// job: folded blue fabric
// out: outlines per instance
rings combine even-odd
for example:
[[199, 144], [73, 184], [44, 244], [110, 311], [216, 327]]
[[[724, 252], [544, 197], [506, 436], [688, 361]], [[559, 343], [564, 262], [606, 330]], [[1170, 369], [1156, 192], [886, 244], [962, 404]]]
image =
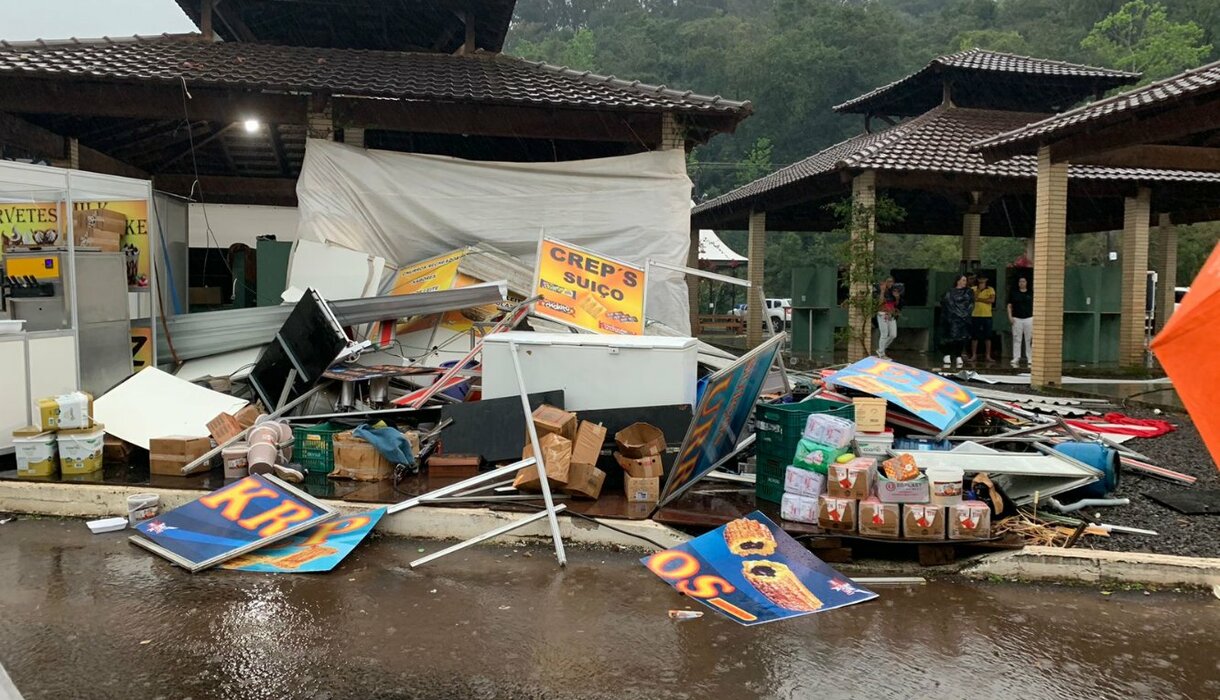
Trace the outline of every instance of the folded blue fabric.
[[362, 424], [353, 431], [353, 435], [368, 442], [384, 457], [395, 465], [413, 466], [415, 461], [410, 444], [405, 435], [391, 427], [373, 428], [367, 424]]

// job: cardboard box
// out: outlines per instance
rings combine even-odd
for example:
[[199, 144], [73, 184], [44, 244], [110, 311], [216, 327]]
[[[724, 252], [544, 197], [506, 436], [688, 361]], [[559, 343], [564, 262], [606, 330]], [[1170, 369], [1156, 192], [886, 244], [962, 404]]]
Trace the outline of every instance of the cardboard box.
[[887, 407], [887, 400], [883, 398], [868, 398], [860, 397], [853, 400], [856, 427], [858, 431], [871, 433], [885, 431]]
[[[572, 442], [556, 433], [549, 433], [539, 439], [542, 456], [548, 479], [549, 486], [552, 491], [561, 489], [567, 482], [571, 464]], [[513, 486], [521, 491], [541, 492], [541, 485], [536, 467], [528, 467], [518, 471]], [[522, 459], [534, 456], [532, 444], [527, 440], [523, 450]]]
[[886, 431], [871, 433], [859, 431], [854, 438], [855, 454], [862, 456], [876, 457], [880, 459], [887, 459], [889, 450], [893, 447], [894, 439], [893, 431]]
[[657, 455], [639, 458], [629, 458], [616, 451], [614, 455], [615, 460], [628, 476], [638, 478], [663, 477], [663, 469], [661, 457]]
[[876, 478], [876, 495], [883, 503], [923, 504], [928, 502], [930, 498], [930, 491], [929, 484], [925, 476], [921, 476], [916, 479], [905, 481], [897, 481], [889, 479], [885, 474], [879, 473]]
[[817, 472], [796, 466], [788, 466], [785, 471], [784, 492], [805, 496], [810, 496], [815, 498], [825, 492], [826, 480], [825, 476]]
[[991, 510], [986, 504], [980, 501], [966, 501], [949, 507], [947, 519], [948, 533], [948, 540], [963, 540], [986, 539], [991, 538]]
[[660, 483], [659, 477], [638, 478], [627, 475], [624, 478], [624, 492], [629, 503], [654, 503], [659, 499]]
[[257, 405], [253, 404], [249, 404], [240, 410], [234, 416], [239, 424], [243, 429], [252, 427], [259, 416], [261, 412]]
[[328, 478], [339, 478], [366, 481], [373, 481], [389, 478], [393, 473], [393, 465], [374, 448], [372, 444], [355, 436], [350, 431], [336, 434], [332, 438], [334, 453], [334, 469], [328, 474]]
[[[553, 406], [544, 404], [540, 406], [533, 412], [532, 417], [539, 439], [545, 434], [555, 433], [572, 442], [576, 440], [578, 424], [576, 415]], [[529, 441], [527, 430], [527, 442]]]
[[607, 430], [604, 426], [586, 421], [580, 421], [575, 440], [573, 444], [571, 461], [573, 465], [590, 466], [595, 466], [600, 458], [602, 448], [605, 442]]
[[828, 495], [837, 497], [864, 500], [874, 495], [875, 477], [877, 473], [876, 460], [872, 458], [857, 458], [845, 463], [837, 463], [829, 465], [826, 483], [826, 491]]
[[599, 496], [607, 474], [595, 466], [587, 464], [578, 464], [574, 463], [569, 467], [568, 480], [563, 488], [564, 492], [575, 497], [595, 499]]
[[127, 217], [122, 214], [103, 209], [74, 211], [73, 232], [76, 246], [98, 248], [105, 252], [119, 252], [122, 248], [122, 238], [127, 234]]
[[125, 465], [129, 463], [134, 446], [119, 438], [109, 435], [105, 435], [103, 442], [103, 462], [106, 464], [121, 464]]
[[150, 440], [149, 457], [150, 473], [155, 475], [170, 476], [182, 476], [181, 469], [187, 464], [201, 457], [212, 448], [211, 438], [206, 437], [184, 436], [167, 436]]
[[818, 498], [790, 493], [784, 493], [781, 502], [781, 519], [812, 524], [818, 523]]
[[872, 537], [891, 538], [900, 538], [901, 530], [902, 508], [900, 504], [884, 503], [874, 497], [860, 502], [858, 509], [858, 530], [859, 534]]
[[224, 293], [222, 289], [218, 287], [188, 287], [188, 302], [190, 305], [209, 306], [217, 306], [222, 304], [224, 300]]
[[208, 430], [211, 436], [219, 445], [227, 442], [232, 438], [240, 434], [243, 429], [235, 416], [228, 413], [222, 412], [207, 423]]
[[632, 424], [616, 433], [615, 442], [618, 449], [624, 456], [635, 459], [664, 454], [666, 446], [665, 438], [661, 430], [649, 424], [638, 422]]
[[857, 513], [857, 504], [856, 500], [821, 495], [818, 500], [818, 512], [817, 523], [823, 529], [828, 531], [850, 533], [856, 531]]
[[463, 479], [477, 476], [483, 463], [482, 456], [471, 454], [448, 454], [444, 455], [432, 455], [427, 462], [427, 469], [430, 477]]
[[903, 514], [902, 536], [906, 539], [921, 540], [944, 540], [946, 536], [946, 508], [939, 506], [927, 504], [908, 504], [902, 506]]
[[831, 415], [814, 413], [808, 416], [802, 435], [804, 439], [834, 448], [845, 448], [850, 445], [856, 431], [856, 427], [853, 421]]

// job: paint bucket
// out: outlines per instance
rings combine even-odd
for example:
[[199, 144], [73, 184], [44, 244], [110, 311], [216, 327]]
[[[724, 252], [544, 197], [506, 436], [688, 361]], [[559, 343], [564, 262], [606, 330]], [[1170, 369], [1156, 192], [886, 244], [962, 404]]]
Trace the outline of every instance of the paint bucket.
[[90, 474], [102, 471], [102, 453], [105, 432], [99, 425], [96, 429], [78, 430], [62, 430], [58, 432], [57, 437], [60, 460], [61, 474], [65, 476]]
[[1086, 442], [1066, 442], [1053, 446], [1054, 450], [1059, 452], [1101, 472], [1103, 477], [1095, 482], [1069, 492], [1059, 499], [1065, 503], [1069, 503], [1075, 498], [1104, 498], [1115, 491], [1120, 483], [1121, 475], [1119, 454], [1114, 450], [1101, 444]]
[[254, 426], [250, 431], [248, 435], [248, 441], [251, 446], [258, 444], [265, 444], [276, 446], [281, 442], [281, 432], [278, 424], [268, 423], [265, 423]]
[[266, 474], [272, 471], [278, 455], [277, 447], [274, 444], [264, 443], [251, 444], [247, 456], [248, 469], [250, 474]]
[[962, 497], [964, 472], [961, 468], [945, 467], [930, 467], [925, 470], [929, 483], [932, 503], [939, 506], [951, 506], [961, 503]]
[[248, 461], [247, 454], [250, 447], [247, 443], [235, 443], [235, 444], [222, 450], [222, 457], [224, 468], [224, 478], [241, 478], [247, 476], [248, 472]]
[[159, 494], [136, 494], [127, 497], [128, 517], [129, 524], [134, 527], [143, 521], [156, 517], [159, 512]]

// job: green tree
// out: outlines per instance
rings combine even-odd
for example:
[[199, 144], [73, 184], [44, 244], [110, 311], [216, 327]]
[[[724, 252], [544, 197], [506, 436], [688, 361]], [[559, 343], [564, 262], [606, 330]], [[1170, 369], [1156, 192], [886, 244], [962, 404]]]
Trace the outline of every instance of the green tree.
[[1016, 31], [1009, 31], [994, 29], [979, 29], [966, 31], [958, 35], [957, 50], [964, 50], [978, 48], [1027, 56], [1030, 52], [1029, 46], [1024, 37]]
[[771, 140], [766, 137], [759, 137], [737, 167], [735, 186], [740, 187], [764, 176], [770, 173], [773, 169], [772, 161], [773, 147]]
[[1168, 76], [1201, 64], [1211, 51], [1213, 46], [1204, 42], [1204, 30], [1193, 21], [1171, 22], [1165, 7], [1158, 3], [1150, 3], [1145, 0], [1132, 0], [1096, 24], [1081, 43], [1082, 47], [1091, 52], [1105, 64], [1127, 70], [1144, 73], [1145, 82]]

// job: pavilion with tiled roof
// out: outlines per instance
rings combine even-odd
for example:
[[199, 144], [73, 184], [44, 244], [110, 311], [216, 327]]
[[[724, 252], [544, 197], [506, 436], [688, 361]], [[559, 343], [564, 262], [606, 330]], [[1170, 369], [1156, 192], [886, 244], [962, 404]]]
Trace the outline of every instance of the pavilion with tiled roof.
[[[765, 230], [826, 232], [839, 226], [826, 204], [850, 198], [869, 207], [881, 191], [907, 210], [906, 220], [881, 230], [894, 233], [962, 235], [962, 263], [967, 267], [978, 265], [980, 236], [1031, 237], [1035, 228], [1035, 194], [1039, 164], [1032, 154], [990, 160], [972, 148], [977, 142], [1044, 120], [1048, 115], [1137, 80], [1136, 74], [975, 49], [938, 58], [916, 73], [835, 107], [836, 111], [864, 114], [865, 132], [694, 208], [692, 226], [750, 230], [750, 279], [761, 282]], [[1067, 231], [1075, 233], [1118, 230], [1130, 225], [1148, 228], [1149, 212], [1172, 213], [1176, 223], [1215, 219], [1214, 204], [1220, 204], [1220, 174], [1187, 168], [1157, 168], [1091, 163], [1070, 166], [1067, 192], [1074, 205], [1068, 208]], [[1124, 313], [1123, 338], [1143, 338], [1143, 278], [1124, 292], [1124, 312], [1129, 304], [1138, 312]], [[1057, 383], [1063, 358], [1052, 361], [1048, 356], [1061, 351], [1052, 331], [1045, 329], [1042, 358], [1035, 350], [1036, 379]], [[1119, 359], [1126, 364], [1136, 364], [1142, 357], [1131, 350]], [[1039, 295], [1053, 301], [1050, 284], [1039, 287]], [[849, 344], [849, 357], [860, 352], [854, 344]], [[762, 334], [750, 323], [751, 338]], [[852, 319], [852, 328], [868, 326]], [[1051, 277], [1035, 269], [1038, 279]]]
[[[1036, 202], [1036, 249], [1057, 251], [1068, 229], [1073, 207], [1070, 202], [1053, 197], [1077, 170], [1084, 167], [1171, 168], [1220, 174], [1220, 62], [1216, 62], [981, 140], [972, 149], [991, 163], [1026, 157], [1037, 162], [1038, 196]], [[1157, 260], [1152, 261], [1159, 274], [1157, 328], [1158, 332], [1174, 311], [1177, 261], [1176, 230], [1170, 225], [1161, 229]], [[1147, 249], [1147, 227], [1124, 228], [1124, 279], [1141, 276], [1147, 256], [1127, 255], [1128, 250]], [[1169, 215], [1173, 224], [1220, 217], [1220, 204], [1212, 200], [1211, 216], [1184, 217], [1175, 212]], [[1046, 259], [1043, 265], [1063, 264], [1057, 260]], [[1129, 349], [1132, 355], [1143, 347]]]
[[[492, 160], [553, 161], [628, 154], [649, 150], [687, 147], [732, 129], [752, 111], [748, 103], [529, 61], [498, 53], [515, 4], [512, 0], [466, 0], [443, 4], [406, 0], [354, 0], [342, 5], [342, 19], [328, 16], [340, 9], [268, 0], [177, 0], [202, 34], [86, 40], [0, 41], [0, 156], [41, 160], [132, 177], [151, 177], [158, 189], [184, 195], [202, 190], [212, 202], [292, 205], [307, 137], [330, 139], [372, 148]], [[261, 126], [251, 134], [241, 127], [247, 119]]]

